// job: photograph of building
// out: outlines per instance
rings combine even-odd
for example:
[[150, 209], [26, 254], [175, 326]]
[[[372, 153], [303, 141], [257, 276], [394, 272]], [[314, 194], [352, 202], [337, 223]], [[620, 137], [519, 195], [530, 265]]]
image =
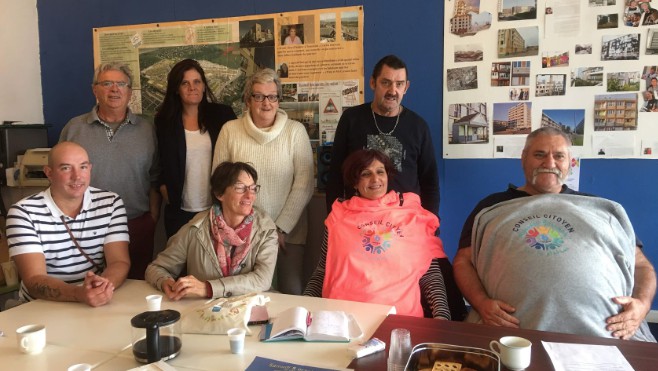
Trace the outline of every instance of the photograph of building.
[[453, 16], [450, 20], [450, 32], [459, 36], [471, 36], [482, 30], [489, 29], [491, 25], [492, 17], [491, 13], [487, 12], [480, 13], [479, 9], [480, 5], [480, 0], [456, 0], [454, 7]]
[[537, 0], [500, 0], [498, 7], [498, 21], [509, 21], [529, 19], [536, 19]]
[[607, 74], [607, 92], [628, 91], [639, 91], [641, 82], [640, 73], [639, 71], [635, 71], [631, 72], [613, 72]]
[[494, 135], [530, 134], [531, 130], [531, 124], [532, 102], [515, 103], [494, 103], [493, 114], [493, 131]]
[[597, 29], [601, 29], [618, 28], [618, 14], [600, 14], [602, 15], [597, 15]]
[[612, 131], [633, 130], [637, 129], [637, 93], [626, 93], [623, 94], [596, 95], [594, 105], [594, 131]]
[[449, 104], [449, 144], [456, 144], [488, 143], [489, 137], [487, 112], [486, 107], [486, 103], [478, 102], [473, 103], [457, 104]]
[[542, 96], [548, 96], [565, 95], [566, 87], [566, 74], [540, 74], [536, 76], [536, 83], [535, 96], [539, 97]]
[[584, 138], [585, 113], [585, 109], [544, 109], [542, 112], [541, 127], [551, 127], [560, 130], [569, 136], [573, 145], [582, 147]]
[[455, 10], [454, 15], [451, 19], [451, 33], [455, 34], [460, 35], [471, 33], [471, 21], [470, 8], [464, 0], [458, 0], [455, 4]]
[[648, 33], [646, 45], [646, 54], [649, 55], [653, 55], [658, 54], [658, 29], [654, 28], [648, 30]]
[[261, 19], [259, 20], [253, 20], [243, 21], [239, 23], [240, 41], [240, 48], [254, 47], [273, 46], [274, 44], [274, 36], [273, 32], [274, 26], [274, 19]]
[[534, 27], [513, 28], [507, 29], [500, 29], [498, 32], [497, 46], [498, 46], [498, 58], [521, 56], [529, 56], [538, 54], [538, 27], [534, 26]]
[[601, 60], [635, 60], [639, 59], [640, 43], [640, 34], [628, 34], [624, 35], [606, 35], [602, 36], [601, 53]]
[[603, 86], [603, 67], [580, 67], [572, 70], [571, 75], [571, 87], [596, 86]]
[[492, 62], [491, 77], [491, 86], [510, 86], [510, 80], [511, 62]]
[[[589, 6], [605, 6], [616, 5], [616, 0], [589, 0]], [[622, 1], [624, 0], [619, 0]]]
[[530, 71], [531, 61], [512, 61], [511, 64], [511, 86], [526, 86], [530, 84]]

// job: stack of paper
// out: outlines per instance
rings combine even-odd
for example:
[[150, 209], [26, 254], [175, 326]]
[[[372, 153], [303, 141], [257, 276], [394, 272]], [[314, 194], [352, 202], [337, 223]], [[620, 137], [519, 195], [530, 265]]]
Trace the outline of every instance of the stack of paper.
[[571, 371], [575, 370], [584, 371], [598, 371], [602, 370], [611, 371], [632, 371], [634, 370], [616, 346], [591, 345], [587, 344], [553, 343], [541, 341], [549, 356], [556, 371]]

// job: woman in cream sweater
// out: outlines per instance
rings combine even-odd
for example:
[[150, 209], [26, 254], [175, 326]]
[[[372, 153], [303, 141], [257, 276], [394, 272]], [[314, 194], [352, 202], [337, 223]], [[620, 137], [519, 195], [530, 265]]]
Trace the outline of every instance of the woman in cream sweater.
[[213, 158], [213, 168], [224, 161], [240, 161], [252, 163], [258, 172], [262, 189], [255, 206], [266, 212], [275, 222], [279, 235], [279, 254], [277, 266], [277, 289], [283, 293], [301, 294], [303, 287], [302, 277], [303, 271], [303, 255], [307, 229], [306, 207], [314, 191], [313, 176], [314, 168], [312, 151], [305, 127], [299, 122], [289, 119], [285, 111], [279, 108], [279, 101], [282, 95], [281, 83], [275, 71], [271, 69], [264, 69], [257, 72], [247, 80], [243, 94], [243, 100], [247, 109], [241, 117], [225, 124], [218, 137]]

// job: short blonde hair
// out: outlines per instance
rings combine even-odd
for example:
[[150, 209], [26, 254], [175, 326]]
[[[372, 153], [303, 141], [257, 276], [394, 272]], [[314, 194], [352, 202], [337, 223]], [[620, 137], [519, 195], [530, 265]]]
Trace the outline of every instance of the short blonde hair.
[[253, 93], [253, 86], [257, 83], [264, 84], [274, 82], [277, 87], [277, 94], [280, 100], [282, 93], [282, 89], [281, 82], [276, 72], [270, 68], [266, 68], [258, 71], [254, 74], [248, 78], [245, 84], [243, 95], [243, 101], [246, 105]]

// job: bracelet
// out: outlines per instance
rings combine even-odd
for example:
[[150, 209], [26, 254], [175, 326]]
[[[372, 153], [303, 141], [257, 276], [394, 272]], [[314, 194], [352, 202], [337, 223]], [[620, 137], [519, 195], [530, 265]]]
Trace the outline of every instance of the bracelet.
[[277, 226], [277, 232], [281, 234], [286, 235], [287, 233], [281, 229], [281, 228]]

